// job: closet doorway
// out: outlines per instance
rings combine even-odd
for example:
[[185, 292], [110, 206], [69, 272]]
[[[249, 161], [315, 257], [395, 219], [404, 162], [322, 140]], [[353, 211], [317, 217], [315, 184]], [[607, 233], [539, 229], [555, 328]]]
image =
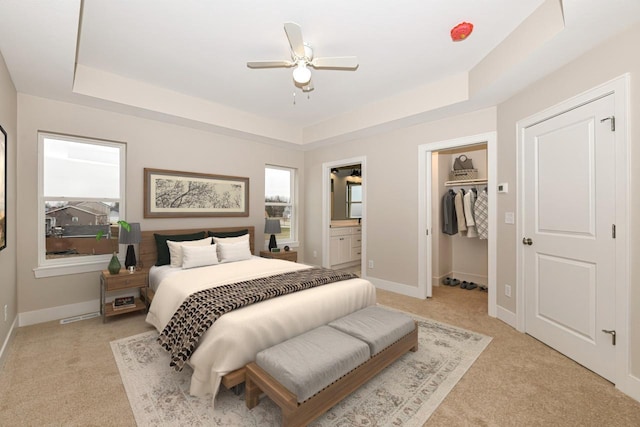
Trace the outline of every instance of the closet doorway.
[[[433, 284], [441, 285], [443, 278], [453, 275], [456, 279], [476, 282], [487, 287], [488, 293], [488, 314], [496, 318], [496, 225], [496, 133], [484, 134], [427, 144], [419, 146], [419, 263], [419, 292], [425, 297], [431, 297]], [[461, 188], [467, 190], [474, 188], [481, 193], [486, 187], [488, 215], [487, 228], [487, 239], [470, 238], [459, 233], [453, 236], [442, 234], [442, 196], [450, 190], [458, 192]], [[478, 178], [483, 180], [465, 182], [465, 185], [444, 185], [448, 181], [452, 181], [449, 175], [455, 158], [464, 154], [474, 159], [474, 168], [478, 169]], [[477, 288], [472, 291], [478, 292]]]

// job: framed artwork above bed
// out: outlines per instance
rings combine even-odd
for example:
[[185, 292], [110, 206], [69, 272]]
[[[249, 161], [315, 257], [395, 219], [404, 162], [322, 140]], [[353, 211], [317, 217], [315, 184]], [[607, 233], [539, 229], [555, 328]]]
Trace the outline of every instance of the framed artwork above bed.
[[231, 176], [207, 174], [144, 168], [144, 218], [207, 217], [249, 217], [249, 178]]

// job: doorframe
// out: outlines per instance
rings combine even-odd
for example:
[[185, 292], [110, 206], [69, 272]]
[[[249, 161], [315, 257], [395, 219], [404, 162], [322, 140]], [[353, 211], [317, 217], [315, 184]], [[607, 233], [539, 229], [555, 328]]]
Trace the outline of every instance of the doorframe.
[[330, 188], [331, 168], [357, 164], [361, 164], [362, 200], [362, 219], [360, 224], [362, 233], [361, 242], [362, 246], [361, 253], [361, 276], [366, 279], [367, 271], [365, 267], [367, 240], [366, 224], [367, 212], [367, 187], [366, 156], [362, 156], [322, 163], [322, 266], [326, 268], [331, 268], [330, 257], [330, 230], [331, 218], [329, 198], [331, 194]]
[[516, 277], [517, 281], [516, 318], [516, 329], [521, 332], [526, 332], [524, 285], [524, 249], [522, 243], [524, 224], [524, 133], [527, 128], [608, 95], [613, 95], [615, 99], [616, 148], [615, 153], [616, 168], [615, 177], [616, 208], [615, 271], [616, 276], [615, 293], [615, 326], [617, 341], [615, 350], [616, 356], [615, 386], [635, 398], [640, 400], [640, 380], [630, 375], [629, 332], [629, 311], [628, 302], [630, 297], [629, 280], [629, 223], [630, 157], [628, 128], [629, 96], [629, 85], [630, 77], [628, 73], [566, 100], [556, 105], [517, 122], [517, 196], [517, 208], [519, 212], [516, 231]]
[[436, 151], [486, 143], [487, 147], [488, 235], [488, 316], [497, 317], [497, 295], [496, 291], [497, 257], [497, 202], [496, 198], [497, 190], [496, 182], [497, 178], [497, 134], [496, 131], [436, 142], [423, 144], [418, 146], [418, 192], [419, 203], [418, 214], [418, 279], [419, 295], [423, 298], [432, 297], [432, 236], [433, 232], [432, 225], [432, 152]]

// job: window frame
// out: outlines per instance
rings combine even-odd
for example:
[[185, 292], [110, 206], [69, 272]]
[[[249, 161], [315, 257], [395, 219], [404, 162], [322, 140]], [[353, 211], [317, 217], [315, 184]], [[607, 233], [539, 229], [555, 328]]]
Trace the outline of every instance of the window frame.
[[[298, 247], [298, 225], [297, 192], [297, 169], [292, 167], [280, 166], [269, 164], [265, 164], [264, 170], [271, 169], [284, 170], [290, 172], [290, 202], [286, 203], [270, 202], [264, 201], [265, 211], [267, 206], [287, 206], [291, 208], [290, 225], [290, 239], [278, 239], [278, 245], [285, 244], [291, 247]], [[265, 248], [270, 236], [265, 234]], [[266, 192], [266, 176], [265, 178], [265, 194]], [[266, 200], [266, 193], [264, 198]]]
[[362, 215], [355, 217], [351, 215], [352, 209], [352, 204], [359, 204], [362, 211], [362, 194], [360, 200], [361, 201], [352, 201], [352, 187], [356, 186], [360, 187], [362, 192], [362, 182], [357, 182], [347, 181], [347, 199], [346, 203], [347, 211], [347, 219], [361, 219]]
[[[49, 132], [38, 132], [38, 224], [37, 228], [38, 238], [38, 258], [37, 267], [33, 269], [36, 278], [46, 277], [97, 271], [105, 269], [112, 255], [108, 254], [52, 259], [46, 259], [46, 246], [45, 235], [46, 231], [45, 202], [54, 196], [45, 197], [44, 192], [44, 153], [45, 139], [54, 139], [87, 144], [113, 147], [119, 149], [119, 191], [120, 195], [119, 199], [96, 198], [82, 197], [82, 201], [110, 201], [119, 203], [119, 211], [123, 216], [126, 211], [126, 143], [92, 138], [74, 136]], [[58, 201], [72, 201], [78, 198], [54, 197]], [[122, 257], [122, 251], [118, 250], [118, 257]], [[125, 219], [122, 215], [119, 219]]]

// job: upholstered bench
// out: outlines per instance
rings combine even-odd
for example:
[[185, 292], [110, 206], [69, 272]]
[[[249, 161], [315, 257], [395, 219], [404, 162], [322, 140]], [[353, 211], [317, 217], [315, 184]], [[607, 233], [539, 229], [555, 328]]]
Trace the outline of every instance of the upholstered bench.
[[282, 410], [283, 426], [303, 426], [315, 419], [408, 351], [416, 351], [418, 347], [418, 335], [416, 323], [405, 314], [372, 306], [300, 335], [258, 353], [255, 361], [246, 366], [246, 405], [250, 409], [259, 404], [259, 396], [263, 392], [273, 400]]

